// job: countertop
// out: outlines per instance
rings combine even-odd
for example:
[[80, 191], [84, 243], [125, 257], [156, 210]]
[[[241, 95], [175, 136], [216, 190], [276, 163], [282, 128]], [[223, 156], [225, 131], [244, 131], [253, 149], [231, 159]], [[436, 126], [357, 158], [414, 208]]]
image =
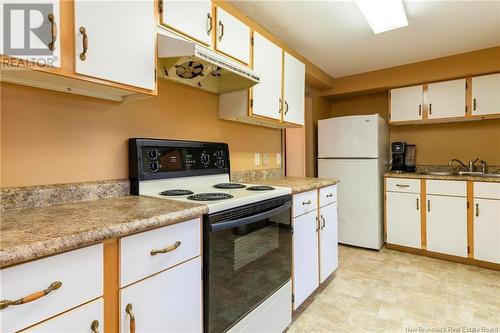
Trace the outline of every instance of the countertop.
[[130, 234], [154, 228], [168, 225], [198, 217], [208, 212], [208, 206], [165, 199], [152, 198], [137, 196], [126, 196], [37, 208], [4, 210], [0, 214], [0, 267], [11, 265], [100, 242], [107, 239], [120, 237]]
[[338, 179], [322, 178], [298, 177], [281, 177], [277, 178], [274, 178], [255, 181], [252, 183], [273, 186], [277, 186], [290, 187], [292, 190], [292, 194], [295, 194], [312, 190], [336, 184], [340, 181]]
[[385, 177], [400, 178], [424, 179], [441, 180], [455, 180], [483, 182], [500, 182], [500, 177], [489, 177], [473, 176], [451, 175], [432, 175], [420, 173], [404, 173], [388, 172], [384, 174]]

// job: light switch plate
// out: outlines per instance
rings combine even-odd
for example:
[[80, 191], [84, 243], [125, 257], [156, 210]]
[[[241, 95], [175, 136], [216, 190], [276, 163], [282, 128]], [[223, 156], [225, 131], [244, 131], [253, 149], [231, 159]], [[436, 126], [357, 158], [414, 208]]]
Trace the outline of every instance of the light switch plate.
[[258, 166], [259, 166], [261, 162], [260, 161], [260, 153], [255, 153], [255, 165]]
[[262, 165], [264, 165], [265, 166], [269, 164], [269, 153], [263, 153], [262, 156], [263, 154], [262, 161]]
[[277, 165], [281, 165], [281, 153], [277, 153], [276, 156], [276, 163]]

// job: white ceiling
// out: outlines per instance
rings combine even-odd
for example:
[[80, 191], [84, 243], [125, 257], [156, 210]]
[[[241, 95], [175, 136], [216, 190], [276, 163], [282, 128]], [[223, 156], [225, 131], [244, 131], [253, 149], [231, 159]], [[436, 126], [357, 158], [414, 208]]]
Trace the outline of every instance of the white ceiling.
[[500, 0], [488, 1], [425, 1], [403, 0], [409, 23], [407, 27], [375, 35], [371, 29], [354, 1], [258, 1], [232, 0], [231, 3], [247, 15], [332, 76], [339, 77], [475, 50], [500, 45]]

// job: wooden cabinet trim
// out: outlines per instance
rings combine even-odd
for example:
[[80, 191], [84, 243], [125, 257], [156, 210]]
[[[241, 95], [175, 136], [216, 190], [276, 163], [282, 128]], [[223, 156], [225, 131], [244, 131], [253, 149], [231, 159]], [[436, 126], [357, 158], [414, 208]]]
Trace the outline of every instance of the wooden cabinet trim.
[[119, 331], [119, 273], [119, 257], [119, 239], [112, 239], [104, 241], [104, 307], [105, 333], [114, 333]]
[[467, 181], [467, 236], [468, 254], [468, 258], [474, 258], [474, 181]]
[[421, 225], [421, 248], [422, 250], [426, 250], [427, 246], [427, 216], [426, 212], [427, 208], [426, 193], [426, 181], [425, 179], [421, 179], [421, 185], [420, 183], [421, 188], [420, 197], [420, 203]]

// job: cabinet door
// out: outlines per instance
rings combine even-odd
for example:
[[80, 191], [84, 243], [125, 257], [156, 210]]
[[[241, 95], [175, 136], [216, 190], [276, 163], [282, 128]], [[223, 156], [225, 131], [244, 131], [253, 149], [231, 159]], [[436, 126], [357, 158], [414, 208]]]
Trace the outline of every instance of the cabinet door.
[[427, 210], [426, 214], [427, 218], [427, 250], [434, 252], [443, 253], [463, 257], [467, 257], [467, 200], [463, 197], [454, 197], [427, 195]]
[[36, 325], [27, 330], [22, 332], [43, 333], [79, 333], [104, 332], [104, 303], [102, 297], [96, 300], [67, 312], [53, 318], [38, 325]]
[[135, 317], [135, 332], [139, 333], [154, 332], [202, 332], [202, 275], [201, 256], [191, 260], [143, 280], [120, 290], [121, 305], [120, 309], [121, 333], [130, 333], [130, 316], [126, 311], [127, 304], [131, 304], [131, 311]]
[[184, 34], [189, 37], [194, 39], [208, 46], [211, 45], [213, 29], [211, 9], [211, 1], [209, 0], [183, 1], [169, 0], [163, 0], [162, 23]]
[[4, 0], [0, 6], [0, 23], [5, 32], [0, 33], [0, 54], [22, 59], [36, 59], [36, 63], [41, 66], [54, 67], [60, 67], [61, 49], [59, 36], [60, 30], [60, 19], [59, 0]]
[[252, 88], [253, 92], [253, 103], [252, 114], [280, 120], [281, 118], [281, 110], [282, 82], [282, 49], [256, 32], [254, 32], [253, 64], [253, 68], [261, 77], [260, 83], [256, 85]]
[[304, 120], [305, 106], [304, 102], [305, 94], [305, 65], [294, 57], [285, 52], [284, 57], [284, 104], [283, 111], [284, 115], [283, 119], [287, 122], [300, 125], [304, 125]]
[[500, 200], [478, 199], [474, 199], [474, 258], [480, 260], [498, 263], [500, 264]]
[[500, 114], [500, 73], [496, 74], [474, 77], [472, 79], [472, 115]]
[[[80, 74], [151, 90], [155, 90], [155, 45], [156, 35], [154, 15], [154, 1], [92, 1], [76, 0], [75, 5], [75, 44], [76, 50], [75, 54], [76, 72]], [[84, 40], [87, 40], [87, 49], [84, 53]]]
[[447, 118], [452, 117], [461, 117], [465, 116], [465, 105], [466, 83], [465, 79], [459, 79], [450, 81], [428, 84], [428, 118], [431, 119]]
[[320, 230], [320, 254], [319, 252], [320, 260], [320, 283], [324, 282], [338, 267], [338, 241], [337, 218], [337, 203], [336, 202], [320, 208], [320, 221], [321, 225]]
[[319, 285], [318, 272], [319, 272], [318, 253], [318, 231], [317, 210], [315, 210], [293, 219], [293, 275], [294, 297], [294, 309], [297, 309], [303, 302]]
[[217, 19], [216, 30], [217, 34], [216, 43], [216, 49], [221, 52], [234, 58], [246, 64], [249, 64], [250, 48], [250, 28], [246, 25], [219, 7], [217, 7], [216, 10]]
[[386, 192], [386, 201], [387, 243], [416, 248], [421, 248], [421, 231], [420, 194], [408, 193]]
[[391, 107], [390, 118], [391, 122], [420, 120], [422, 119], [423, 93], [423, 85], [419, 85], [415, 86], [393, 89], [390, 92], [390, 99]]

